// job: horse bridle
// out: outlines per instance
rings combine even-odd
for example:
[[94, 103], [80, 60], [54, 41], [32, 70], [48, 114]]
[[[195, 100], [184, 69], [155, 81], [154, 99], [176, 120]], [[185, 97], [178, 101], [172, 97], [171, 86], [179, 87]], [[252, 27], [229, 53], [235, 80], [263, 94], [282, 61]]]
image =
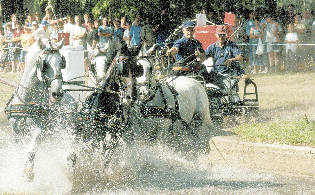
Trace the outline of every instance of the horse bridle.
[[[48, 54], [58, 53], [61, 57], [62, 58], [62, 62], [61, 69], [65, 69], [66, 67], [66, 61], [64, 56], [60, 54], [58, 49], [44, 49], [46, 50], [42, 51], [38, 58], [36, 62], [36, 66], [41, 72], [41, 73], [45, 72], [45, 68], [47, 68], [45, 63], [46, 57], [47, 59]], [[51, 81], [58, 79], [64, 80], [63, 79], [62, 74], [55, 74], [50, 80]], [[41, 75], [42, 79], [47, 86], [48, 87], [49, 87], [49, 83], [51, 83], [50, 81], [48, 84], [48, 79], [46, 75], [45, 76]]]

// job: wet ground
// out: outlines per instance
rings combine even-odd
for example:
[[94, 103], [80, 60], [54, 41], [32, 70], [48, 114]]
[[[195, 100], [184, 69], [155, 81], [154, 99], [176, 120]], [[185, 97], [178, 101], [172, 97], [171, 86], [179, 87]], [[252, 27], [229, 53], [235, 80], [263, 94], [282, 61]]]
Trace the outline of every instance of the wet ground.
[[287, 175], [280, 173], [269, 172], [245, 169], [232, 166], [222, 159], [222, 164], [216, 162], [215, 166], [211, 161], [211, 153], [197, 157], [186, 157], [178, 153], [174, 152], [165, 146], [161, 145], [149, 146], [139, 145], [123, 147], [115, 154], [112, 163], [106, 169], [102, 169], [101, 162], [97, 155], [93, 154], [86, 154], [81, 156], [74, 170], [70, 173], [66, 168], [64, 157], [66, 145], [57, 140], [51, 140], [43, 142], [39, 148], [35, 163], [35, 179], [33, 183], [24, 182], [21, 177], [24, 153], [24, 149], [11, 143], [11, 130], [2, 111], [0, 117], [1, 124], [0, 131], [0, 193], [45, 194], [186, 194], [282, 194], [315, 194], [315, 178], [291, 174]]

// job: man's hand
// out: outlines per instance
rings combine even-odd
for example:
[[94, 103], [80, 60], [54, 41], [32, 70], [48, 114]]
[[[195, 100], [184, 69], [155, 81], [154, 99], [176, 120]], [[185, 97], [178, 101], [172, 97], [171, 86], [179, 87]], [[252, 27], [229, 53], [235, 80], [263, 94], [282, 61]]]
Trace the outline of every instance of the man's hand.
[[167, 57], [168, 56], [172, 55], [170, 56], [176, 56], [174, 55], [178, 52], [178, 48], [174, 47], [172, 47], [172, 48], [167, 50], [166, 53]]
[[233, 59], [228, 59], [225, 63], [226, 66], [229, 67], [232, 65]]
[[204, 52], [200, 52], [200, 50], [196, 50], [195, 53], [196, 58], [198, 62], [202, 63], [203, 62], [206, 60], [206, 56]]
[[201, 54], [202, 53], [198, 50], [196, 50], [195, 53], [196, 57], [199, 57]]

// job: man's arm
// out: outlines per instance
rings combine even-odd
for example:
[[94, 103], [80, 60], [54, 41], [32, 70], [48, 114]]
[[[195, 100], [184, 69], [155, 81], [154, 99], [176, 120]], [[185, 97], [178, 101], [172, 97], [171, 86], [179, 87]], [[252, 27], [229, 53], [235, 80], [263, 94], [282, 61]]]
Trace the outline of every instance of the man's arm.
[[74, 35], [71, 36], [71, 39], [76, 40], [82, 39], [82, 38], [86, 36], [86, 32], [83, 33]]
[[241, 62], [243, 60], [243, 56], [241, 55], [237, 55], [235, 58], [231, 58], [226, 61], [225, 64], [226, 65], [229, 67], [230, 65], [231, 67], [232, 62], [235, 61]]
[[169, 56], [170, 55], [175, 56], [177, 53], [179, 49], [177, 47], [173, 47], [171, 48], [166, 51], [166, 55]]

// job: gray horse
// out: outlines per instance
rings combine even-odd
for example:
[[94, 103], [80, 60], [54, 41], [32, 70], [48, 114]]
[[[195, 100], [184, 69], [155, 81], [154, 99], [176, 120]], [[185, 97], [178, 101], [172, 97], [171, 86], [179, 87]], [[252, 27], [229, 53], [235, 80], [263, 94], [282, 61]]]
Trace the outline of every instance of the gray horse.
[[71, 126], [71, 121], [65, 119], [70, 119], [72, 118], [65, 115], [71, 115], [75, 105], [72, 97], [63, 91], [62, 87], [63, 79], [61, 69], [65, 68], [66, 63], [64, 57], [58, 52], [64, 46], [64, 41], [61, 42], [54, 45], [49, 41], [45, 43], [40, 39], [30, 48], [26, 58], [26, 64], [24, 72], [18, 86], [7, 103], [5, 110], [10, 124], [13, 129], [13, 137], [16, 143], [29, 144], [28, 155], [25, 166], [24, 173], [25, 179], [31, 182], [34, 178], [34, 160], [39, 141], [46, 135], [48, 129], [55, 125], [56, 121], [63, 123], [64, 126]]
[[208, 100], [207, 95], [203, 86], [199, 82], [192, 78], [184, 77], [169, 77], [163, 80], [157, 80], [152, 73], [152, 68], [150, 63], [147, 59], [138, 60], [138, 63], [143, 69], [143, 74], [136, 78], [135, 87], [136, 85], [137, 101], [130, 105], [132, 111], [129, 115], [134, 117], [132, 120], [135, 126], [132, 130], [138, 131], [134, 134], [138, 135], [135, 139], [142, 139], [141, 142], [149, 139], [149, 142], [156, 141], [165, 142], [180, 151], [191, 154], [196, 154], [200, 152], [205, 152], [209, 150], [209, 141], [214, 129], [210, 116]]

